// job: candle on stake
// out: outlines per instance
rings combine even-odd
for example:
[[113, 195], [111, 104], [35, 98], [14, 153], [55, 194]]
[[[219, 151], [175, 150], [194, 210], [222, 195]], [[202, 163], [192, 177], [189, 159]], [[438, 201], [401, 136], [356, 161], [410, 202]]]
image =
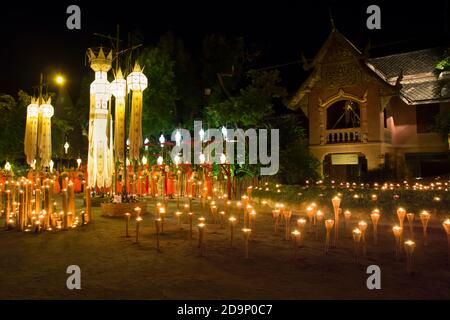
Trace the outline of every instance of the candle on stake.
[[371, 214], [371, 219], [373, 227], [373, 237], [374, 245], [377, 245], [378, 243], [378, 224], [380, 216], [380, 213], [378, 209], [374, 209]]
[[126, 214], [125, 212], [125, 220], [126, 232], [126, 236], [127, 238], [130, 237], [129, 234], [129, 226], [131, 214], [127, 212]]
[[[325, 251], [325, 254], [328, 254], [330, 242], [331, 232], [335, 223], [335, 221], [331, 219], [327, 219], [325, 222], [326, 232]], [[317, 220], [317, 224], [319, 224], [319, 220]]]
[[337, 244], [339, 236], [339, 212], [341, 200], [341, 198], [337, 196], [335, 196], [332, 200], [333, 210], [334, 208], [335, 221], [334, 226], [335, 230], [334, 237], [334, 246], [337, 246]]
[[297, 221], [297, 226], [299, 230], [300, 233], [299, 246], [302, 246], [303, 238], [303, 236], [305, 228], [307, 221], [307, 220], [303, 218], [299, 218]]
[[301, 232], [297, 230], [295, 230], [291, 232], [293, 241], [294, 249], [294, 257], [298, 256], [297, 255], [298, 247], [299, 249], [300, 245]]
[[408, 224], [409, 228], [409, 235], [412, 240], [413, 238], [413, 225], [415, 218], [415, 214], [413, 213], [407, 213], [406, 217], [407, 217]]
[[308, 206], [306, 209], [306, 211], [309, 223], [309, 233], [313, 232], [312, 231], [312, 225], [314, 214], [314, 210], [312, 206]]
[[247, 260], [249, 257], [249, 241], [250, 235], [252, 230], [249, 228], [246, 228], [242, 229], [244, 235], [245, 245], [245, 256]]
[[355, 262], [358, 263], [359, 257], [359, 250], [362, 233], [360, 229], [359, 228], [355, 228], [354, 230], [353, 228], [352, 234], [354, 242], [354, 248], [355, 258]]
[[401, 207], [397, 209], [397, 216], [399, 220], [399, 225], [402, 229], [404, 226], [404, 221], [406, 214], [406, 212], [404, 208]]
[[398, 260], [400, 255], [401, 245], [401, 241], [400, 241], [402, 234], [403, 228], [399, 226], [394, 226], [392, 230], [395, 238], [395, 254], [396, 260]]
[[320, 240], [318, 239], [321, 238], [321, 230], [323, 226], [322, 223], [322, 219], [323, 221], [324, 216], [323, 212], [320, 210], [319, 209], [316, 213], [316, 221], [315, 232], [315, 236], [316, 240]]
[[361, 233], [362, 250], [362, 254], [365, 255], [366, 253], [366, 243], [365, 234], [368, 226], [366, 222], [364, 221], [360, 221], [358, 224], [358, 228], [360, 229]]
[[446, 232], [448, 243], [448, 263], [450, 266], [450, 219], [446, 219], [442, 224], [445, 232]]
[[408, 240], [404, 242], [404, 246], [406, 254], [406, 270], [409, 275], [413, 273], [413, 255], [415, 247], [415, 242], [411, 240]]
[[256, 212], [255, 210], [251, 210], [248, 215], [248, 219], [249, 223], [248, 224], [249, 228], [253, 228], [251, 229], [255, 230]]
[[232, 216], [232, 217], [229, 218], [230, 230], [230, 243], [231, 247], [233, 247], [234, 231], [234, 227], [236, 222], [236, 218]]
[[292, 215], [292, 211], [290, 210], [283, 210], [283, 214], [285, 222], [285, 240], [289, 240], [290, 238], [290, 219]]
[[139, 234], [140, 224], [143, 219], [141, 218], [143, 217], [138, 216], [136, 219], [136, 241], [134, 242], [139, 243]]
[[350, 230], [349, 229], [351, 216], [351, 212], [349, 210], [345, 210], [344, 213], [344, 226], [346, 231]]
[[204, 244], [203, 246], [204, 238], [204, 233], [205, 225], [204, 223], [200, 223], [199, 225], [198, 223], [198, 231], [199, 235], [198, 242], [198, 247], [200, 250], [200, 256], [203, 256], [204, 254]]
[[224, 228], [224, 221], [225, 211], [220, 211], [219, 214], [220, 214], [221, 220], [220, 227], [223, 228]]
[[181, 218], [182, 212], [178, 211], [176, 213], [175, 211], [175, 215], [177, 220], [177, 226], [180, 230], [181, 228]]
[[275, 234], [279, 233], [278, 232], [279, 221], [280, 211], [279, 209], [275, 209], [273, 210], [272, 211], [272, 212], [274, 220], [274, 226]]
[[156, 243], [156, 248], [159, 253], [160, 249], [160, 232], [161, 218], [157, 218], [156, 220], [155, 218], [155, 225]]
[[429, 221], [431, 217], [430, 213], [429, 213], [426, 211], [422, 211], [420, 214], [420, 218], [422, 223], [423, 231], [424, 242], [424, 246], [427, 246], [428, 244], [428, 237], [427, 230]]
[[192, 240], [193, 236], [193, 224], [192, 226], [193, 220], [193, 213], [191, 212], [188, 213], [189, 227], [189, 240]]
[[241, 212], [242, 204], [240, 201], [236, 203], [237, 208], [238, 222], [239, 224], [241, 221]]

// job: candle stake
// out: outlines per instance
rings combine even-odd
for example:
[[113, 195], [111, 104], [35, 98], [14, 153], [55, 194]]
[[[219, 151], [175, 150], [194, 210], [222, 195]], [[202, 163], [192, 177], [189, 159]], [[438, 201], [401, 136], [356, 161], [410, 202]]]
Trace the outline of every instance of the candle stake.
[[141, 216], [140, 218], [139, 215], [136, 219], [136, 241], [134, 242], [139, 243], [139, 236], [140, 222], [143, 220]]
[[352, 230], [352, 232], [354, 243], [355, 262], [358, 263], [359, 257], [359, 250], [362, 233], [360, 229], [356, 228]]
[[423, 228], [424, 246], [428, 246], [428, 237], [427, 230], [428, 224], [431, 216], [427, 211], [423, 211], [420, 213], [420, 217], [422, 224]]
[[242, 230], [244, 234], [245, 244], [245, 256], [247, 260], [249, 257], [249, 238], [251, 233], [251, 229], [247, 228], [242, 229]]
[[413, 255], [415, 247], [415, 242], [411, 240], [407, 240], [404, 244], [407, 259], [406, 260], [406, 270], [408, 275], [414, 274], [413, 273]]
[[[126, 232], [126, 236], [127, 238], [130, 237], [129, 233], [129, 229], [130, 217], [131, 217], [130, 213], [125, 213], [125, 218]], [[83, 215], [83, 222], [84, 220], [84, 213]]]
[[[335, 221], [331, 219], [327, 219], [325, 222], [326, 232], [325, 251], [325, 255], [327, 255], [329, 250], [330, 243], [331, 231], [332, 230], [335, 223]], [[319, 220], [317, 220], [317, 225], [319, 225]]]

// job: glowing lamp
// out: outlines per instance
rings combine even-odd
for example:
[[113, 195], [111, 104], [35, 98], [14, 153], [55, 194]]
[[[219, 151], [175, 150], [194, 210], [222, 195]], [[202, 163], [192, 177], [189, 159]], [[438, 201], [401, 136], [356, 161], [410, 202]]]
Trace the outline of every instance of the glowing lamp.
[[223, 164], [226, 162], [226, 155], [222, 153], [220, 156], [220, 163]]
[[165, 142], [165, 138], [163, 134], [161, 134], [160, 138], [159, 136], [159, 141], [161, 145], [162, 148]]
[[54, 114], [54, 110], [53, 106], [49, 103], [44, 103], [46, 104], [42, 104], [39, 108], [39, 110], [44, 118], [51, 118]]
[[66, 155], [68, 153], [68, 149], [70, 146], [68, 142], [66, 141], [64, 145], [65, 153]]
[[110, 86], [111, 94], [115, 96], [113, 97], [120, 98], [124, 98], [126, 95], [126, 89], [127, 81], [124, 79], [123, 78], [121, 72], [117, 75], [115, 80], [112, 81]]
[[144, 74], [140, 69], [135, 67], [134, 71], [130, 73], [127, 77], [126, 82], [128, 86], [128, 89], [132, 91], [143, 91], [147, 88], [148, 84], [148, 82], [147, 78]]
[[205, 155], [204, 154], [200, 154], [199, 157], [200, 164], [204, 164], [206, 159], [205, 160]]

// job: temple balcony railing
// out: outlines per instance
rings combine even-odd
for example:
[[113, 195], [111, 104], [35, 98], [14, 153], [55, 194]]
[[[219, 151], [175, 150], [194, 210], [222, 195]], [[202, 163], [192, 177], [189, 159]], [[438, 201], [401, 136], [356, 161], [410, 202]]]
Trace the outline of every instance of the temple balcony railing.
[[362, 143], [361, 130], [360, 128], [348, 128], [346, 129], [341, 129], [327, 130], [325, 131], [326, 135], [326, 144], [335, 144], [356, 143]]

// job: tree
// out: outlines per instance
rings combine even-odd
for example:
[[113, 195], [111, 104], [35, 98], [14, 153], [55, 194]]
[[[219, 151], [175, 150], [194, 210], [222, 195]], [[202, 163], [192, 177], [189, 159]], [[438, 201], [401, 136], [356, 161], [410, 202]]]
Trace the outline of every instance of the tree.
[[279, 179], [282, 183], [293, 184], [301, 184], [308, 180], [317, 180], [319, 177], [318, 170], [321, 162], [313, 156], [309, 154], [307, 139], [304, 128], [302, 126], [298, 121], [296, 114], [291, 114], [283, 117], [278, 117], [272, 121], [272, 127], [280, 129], [280, 162]]
[[187, 52], [183, 42], [180, 38], [175, 37], [172, 32], [168, 32], [160, 38], [158, 46], [163, 53], [168, 54], [175, 63], [174, 68], [175, 77], [174, 82], [177, 90], [179, 98], [176, 102], [177, 116], [177, 122], [181, 124], [184, 128], [190, 128], [193, 124], [193, 120], [201, 115], [201, 106], [203, 102], [203, 89], [201, 84], [201, 80], [198, 76], [198, 68], [191, 54]]
[[273, 113], [274, 99], [282, 99], [287, 95], [286, 90], [280, 84], [281, 81], [278, 70], [272, 70], [268, 71], [251, 71], [246, 74], [247, 78], [248, 84], [244, 89], [239, 90], [239, 93], [224, 100], [216, 97], [213, 100], [207, 107], [207, 116], [213, 126], [220, 126], [226, 124], [230, 124], [236, 127], [241, 127], [245, 128], [262, 126], [264, 119]]
[[139, 57], [139, 61], [144, 69], [143, 71], [149, 80], [149, 84], [143, 95], [143, 136], [158, 136], [161, 130], [172, 130], [176, 122], [176, 102], [178, 99], [177, 88], [175, 84], [174, 61], [158, 47], [153, 48], [149, 47], [143, 50]]
[[2, 115], [0, 118], [0, 125], [2, 129], [0, 132], [0, 161], [6, 161], [4, 160], [15, 161], [24, 159], [23, 148], [24, 131], [26, 115], [26, 107], [31, 100], [31, 97], [27, 95], [24, 91], [19, 91], [17, 102], [12, 96], [5, 94], [0, 94], [0, 111]]

